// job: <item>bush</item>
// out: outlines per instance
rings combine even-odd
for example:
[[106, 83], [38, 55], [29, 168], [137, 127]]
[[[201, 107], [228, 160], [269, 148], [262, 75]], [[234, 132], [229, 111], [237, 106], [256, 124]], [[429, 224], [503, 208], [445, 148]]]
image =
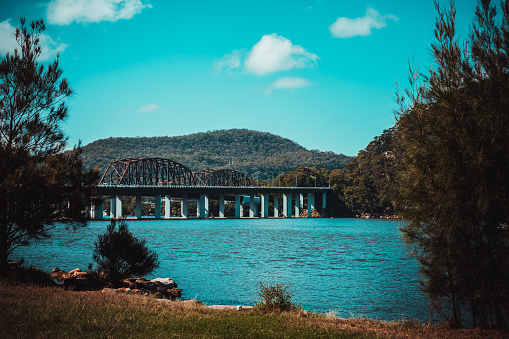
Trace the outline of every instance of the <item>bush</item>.
[[118, 222], [118, 230], [116, 230], [117, 222], [113, 219], [111, 223], [107, 228], [107, 232], [103, 235], [99, 235], [94, 250], [93, 257], [95, 262], [99, 265], [98, 271], [106, 274], [108, 280], [115, 286], [123, 279], [135, 276], [142, 276], [150, 273], [159, 265], [157, 253], [147, 247], [144, 240], [136, 238], [129, 230], [125, 221]]
[[18, 263], [10, 262], [8, 270], [2, 277], [5, 281], [13, 284], [22, 283], [37, 285], [42, 286], [53, 286], [55, 285], [52, 279], [48, 273], [36, 267], [26, 265], [22, 258]]
[[263, 300], [255, 306], [261, 310], [273, 312], [274, 311], [278, 312], [291, 311], [297, 309], [297, 308], [292, 301], [292, 294], [289, 290], [289, 286], [286, 286], [282, 283], [278, 283], [274, 286], [266, 285], [260, 282], [259, 285], [261, 290], [257, 293]]

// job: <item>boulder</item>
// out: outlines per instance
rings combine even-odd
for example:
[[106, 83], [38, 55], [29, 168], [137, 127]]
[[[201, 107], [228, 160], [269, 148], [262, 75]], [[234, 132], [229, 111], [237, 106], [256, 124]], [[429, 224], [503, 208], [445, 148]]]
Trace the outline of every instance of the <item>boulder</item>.
[[66, 280], [69, 276], [67, 272], [59, 269], [59, 268], [55, 267], [50, 274], [50, 276], [54, 283], [59, 286], [63, 286], [64, 284], [65, 278]]
[[64, 271], [57, 268], [54, 268], [50, 274], [50, 276], [54, 283], [59, 286], [63, 286], [70, 289], [78, 291], [83, 291], [98, 290], [102, 288], [102, 284], [98, 276], [83, 272], [78, 268], [75, 269], [69, 272]]
[[177, 284], [175, 283], [173, 279], [167, 278], [157, 278], [153, 279], [139, 278], [129, 278], [122, 281], [122, 288], [128, 288], [132, 290], [139, 290], [143, 294], [147, 295], [151, 294], [158, 298], [175, 300], [176, 298], [181, 297], [181, 290], [177, 288]]
[[99, 290], [103, 287], [101, 282], [97, 276], [91, 275], [84, 272], [79, 272], [83, 274], [68, 278], [63, 281], [63, 286], [64, 286], [73, 290], [80, 291], [86, 291]]
[[169, 288], [173, 288], [178, 286], [177, 285], [172, 279], [168, 278], [156, 278], [151, 280], [153, 281], [153, 282], [162, 284], [163, 285]]
[[80, 268], [76, 268], [76, 269], [69, 271], [68, 274], [69, 277], [82, 277], [86, 275], [87, 275], [87, 273], [80, 270]]

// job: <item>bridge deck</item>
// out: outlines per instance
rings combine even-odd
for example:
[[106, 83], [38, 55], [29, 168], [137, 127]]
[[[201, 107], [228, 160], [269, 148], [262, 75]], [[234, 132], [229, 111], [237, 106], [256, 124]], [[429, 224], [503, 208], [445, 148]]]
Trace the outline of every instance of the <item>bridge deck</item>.
[[244, 194], [248, 195], [253, 193], [268, 194], [279, 194], [297, 193], [301, 194], [312, 193], [326, 193], [333, 190], [328, 187], [277, 187], [255, 186], [197, 186], [175, 185], [100, 185], [96, 187], [99, 195], [123, 195], [127, 196], [144, 195], [150, 196], [157, 195], [174, 194], [172, 195], [191, 194]]

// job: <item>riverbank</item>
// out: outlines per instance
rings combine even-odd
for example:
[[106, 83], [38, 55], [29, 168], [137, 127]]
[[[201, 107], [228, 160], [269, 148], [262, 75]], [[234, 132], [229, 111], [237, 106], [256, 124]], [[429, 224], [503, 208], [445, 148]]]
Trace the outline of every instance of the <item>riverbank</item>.
[[25, 337], [51, 338], [70, 337], [76, 338], [85, 337], [150, 337], [251, 338], [299, 338], [316, 337], [339, 338], [372, 338], [376, 337], [399, 338], [507, 338], [504, 333], [492, 331], [470, 330], [449, 330], [443, 327], [429, 326], [407, 321], [401, 322], [387, 322], [364, 319], [340, 319], [327, 315], [313, 314], [302, 310], [283, 314], [263, 313], [256, 309], [228, 310], [220, 310], [208, 307], [197, 301], [160, 301], [152, 297], [126, 294], [104, 294], [99, 291], [89, 292], [75, 292], [53, 287], [44, 287], [0, 281], [0, 332], [4, 338]]

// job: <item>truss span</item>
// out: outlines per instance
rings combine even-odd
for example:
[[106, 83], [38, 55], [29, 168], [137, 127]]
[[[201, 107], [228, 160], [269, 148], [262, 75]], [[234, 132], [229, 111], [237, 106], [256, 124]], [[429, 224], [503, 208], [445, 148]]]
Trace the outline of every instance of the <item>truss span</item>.
[[235, 170], [229, 169], [207, 169], [194, 173], [194, 181], [196, 185], [205, 186], [248, 186], [251, 184], [249, 179], [242, 173]]
[[194, 185], [193, 176], [192, 171], [181, 164], [168, 159], [158, 158], [126, 158], [117, 161], [111, 162], [108, 166], [100, 181], [99, 185]]

